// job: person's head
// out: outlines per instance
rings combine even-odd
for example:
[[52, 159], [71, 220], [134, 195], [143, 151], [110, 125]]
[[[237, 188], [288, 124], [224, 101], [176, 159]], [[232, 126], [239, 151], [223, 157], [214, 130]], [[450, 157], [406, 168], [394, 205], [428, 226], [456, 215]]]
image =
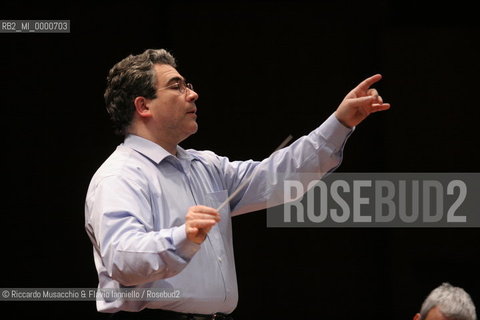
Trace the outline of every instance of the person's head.
[[177, 72], [175, 58], [167, 51], [163, 49], [149, 49], [138, 55], [130, 55], [113, 66], [107, 77], [107, 86], [104, 96], [107, 110], [114, 125], [116, 132], [123, 135], [140, 132], [155, 137], [162, 133], [170, 135], [171, 139], [180, 141], [197, 131], [195, 102], [199, 96], [193, 91], [191, 85], [185, 83], [185, 79]]
[[413, 319], [416, 320], [476, 320], [476, 314], [475, 307], [468, 293], [461, 288], [452, 286], [448, 283], [444, 283], [433, 290], [422, 304], [420, 312], [415, 315]]

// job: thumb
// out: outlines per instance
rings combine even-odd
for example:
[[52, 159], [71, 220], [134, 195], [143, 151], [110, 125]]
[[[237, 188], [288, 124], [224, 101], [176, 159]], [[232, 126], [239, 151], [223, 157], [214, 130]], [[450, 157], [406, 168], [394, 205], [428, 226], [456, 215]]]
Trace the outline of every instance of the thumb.
[[354, 98], [350, 99], [349, 104], [353, 106], [363, 107], [368, 106], [370, 106], [378, 100], [379, 99], [375, 96], [363, 96], [365, 97]]
[[188, 233], [193, 234], [194, 234], [198, 233], [199, 229], [195, 227], [190, 227], [188, 231]]

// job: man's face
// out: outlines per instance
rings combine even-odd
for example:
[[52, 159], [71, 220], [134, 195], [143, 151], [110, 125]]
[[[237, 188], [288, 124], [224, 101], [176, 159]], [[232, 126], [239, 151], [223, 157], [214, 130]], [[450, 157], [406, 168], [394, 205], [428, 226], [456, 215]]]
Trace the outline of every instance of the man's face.
[[414, 320], [449, 320], [439, 311], [441, 310], [437, 307], [433, 307], [427, 314], [426, 318], [424, 319], [419, 319], [421, 318], [419, 312], [414, 318]]
[[441, 310], [437, 307], [434, 307], [429, 311], [425, 320], [449, 320], [439, 311]]
[[181, 93], [179, 90], [180, 85], [176, 85], [180, 81], [184, 81], [184, 79], [173, 66], [162, 64], [156, 64], [154, 68], [157, 78], [157, 98], [147, 101], [147, 105], [151, 112], [155, 127], [160, 135], [176, 141], [178, 143], [197, 131], [198, 129], [195, 101], [198, 99], [198, 94], [192, 90], [185, 88], [185, 92]]

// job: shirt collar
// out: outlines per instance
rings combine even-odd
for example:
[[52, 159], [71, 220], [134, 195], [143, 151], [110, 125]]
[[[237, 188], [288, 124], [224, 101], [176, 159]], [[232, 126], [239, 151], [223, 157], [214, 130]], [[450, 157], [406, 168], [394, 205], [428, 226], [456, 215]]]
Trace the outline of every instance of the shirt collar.
[[199, 159], [196, 156], [191, 154], [191, 153], [179, 146], [177, 146], [177, 157], [182, 160], [186, 160], [190, 161], [195, 159]]
[[[162, 147], [154, 142], [136, 135], [128, 134], [124, 141], [124, 145], [140, 153], [150, 159], [154, 162], [158, 164], [168, 157], [175, 157], [172, 155]], [[188, 161], [198, 158], [179, 146], [177, 146], [177, 158], [183, 160], [190, 160]]]

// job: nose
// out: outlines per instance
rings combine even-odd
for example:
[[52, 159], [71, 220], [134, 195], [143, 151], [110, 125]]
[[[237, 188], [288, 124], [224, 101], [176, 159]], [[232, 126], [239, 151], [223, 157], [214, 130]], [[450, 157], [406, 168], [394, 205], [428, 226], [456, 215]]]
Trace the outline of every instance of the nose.
[[187, 88], [186, 89], [186, 97], [187, 101], [192, 102], [196, 101], [199, 97], [199, 96], [194, 90]]

